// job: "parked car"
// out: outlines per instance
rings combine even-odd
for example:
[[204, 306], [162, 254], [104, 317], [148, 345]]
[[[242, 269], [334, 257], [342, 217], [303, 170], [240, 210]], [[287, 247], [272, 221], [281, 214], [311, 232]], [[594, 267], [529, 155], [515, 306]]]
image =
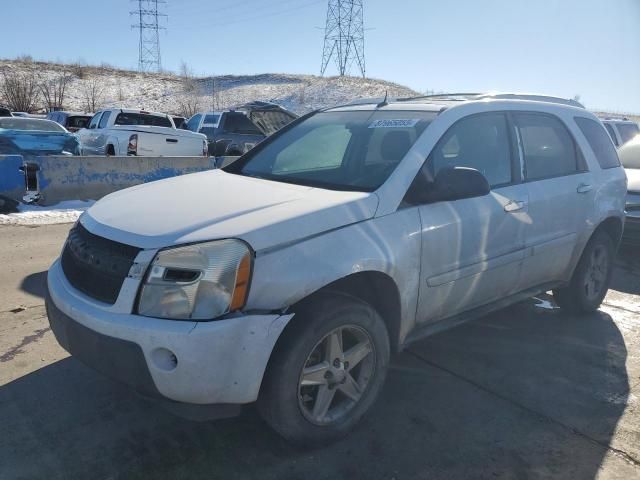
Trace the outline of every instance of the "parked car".
[[608, 117], [601, 120], [610, 136], [615, 146], [620, 147], [634, 138], [640, 133], [640, 128], [637, 123], [634, 122], [625, 117], [623, 118], [612, 118]]
[[13, 116], [11, 112], [8, 108], [0, 106], [0, 117], [11, 117]]
[[284, 437], [301, 445], [322, 443], [346, 434], [371, 407], [384, 382], [390, 355], [420, 338], [551, 289], [559, 306], [576, 314], [597, 310], [606, 294], [623, 225], [626, 177], [602, 123], [591, 113], [550, 98], [483, 96], [451, 101], [447, 97], [371, 100], [314, 112], [287, 125], [226, 168], [149, 183], [108, 195], [90, 208], [71, 231], [60, 259], [49, 269], [47, 309], [52, 329], [60, 344], [84, 363], [149, 395], [170, 401], [172, 408], [205, 409], [208, 414], [230, 415], [255, 400], [266, 421]]
[[71, 132], [76, 132], [88, 126], [93, 114], [81, 113], [65, 111], [56, 111], [47, 113], [47, 119], [57, 122]]
[[98, 112], [93, 116], [87, 128], [81, 130], [77, 133], [80, 143], [82, 155], [113, 155], [124, 156], [128, 155], [149, 156], [208, 156], [207, 140], [205, 135], [175, 128], [173, 121], [169, 115], [140, 110], [122, 109], [106, 109]]
[[628, 181], [628, 191], [626, 200], [625, 213], [626, 217], [624, 229], [623, 241], [634, 246], [640, 246], [640, 136], [636, 136], [635, 138], [624, 145], [619, 150], [619, 154], [621, 162], [625, 169]]
[[224, 155], [237, 156], [244, 154], [267, 136], [272, 134], [296, 118], [295, 114], [277, 105], [264, 102], [253, 102], [242, 106], [239, 110], [215, 112], [204, 112], [195, 114], [187, 121], [186, 128], [192, 131], [205, 134], [209, 142], [209, 151], [211, 156], [220, 156]]
[[33, 155], [55, 155], [59, 154], [76, 155], [80, 152], [77, 138], [55, 122], [43, 119], [12, 117], [0, 117], [0, 154], [5, 155], [10, 154]]

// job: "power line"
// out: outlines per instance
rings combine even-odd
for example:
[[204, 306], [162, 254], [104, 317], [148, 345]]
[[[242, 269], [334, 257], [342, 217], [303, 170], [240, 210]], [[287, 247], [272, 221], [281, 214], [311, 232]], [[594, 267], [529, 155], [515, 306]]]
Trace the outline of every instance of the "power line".
[[364, 31], [363, 10], [363, 0], [329, 0], [328, 5], [322, 58], [321, 69], [321, 75], [324, 75], [331, 60], [334, 60], [340, 76], [348, 75], [351, 65], [356, 64], [363, 78], [365, 77]]
[[130, 0], [138, 3], [138, 9], [129, 13], [138, 20], [138, 24], [133, 24], [132, 28], [139, 29], [139, 59], [138, 68], [140, 72], [161, 71], [161, 60], [159, 36], [159, 31], [167, 28], [159, 25], [160, 21], [168, 19], [168, 15], [159, 11], [159, 6], [166, 4], [166, 0]]

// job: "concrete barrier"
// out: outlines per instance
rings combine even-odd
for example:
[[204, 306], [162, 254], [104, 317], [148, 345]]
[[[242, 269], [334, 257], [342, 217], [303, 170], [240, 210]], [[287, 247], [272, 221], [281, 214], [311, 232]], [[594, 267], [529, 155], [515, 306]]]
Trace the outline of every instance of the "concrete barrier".
[[10, 155], [4, 156], [0, 155], [0, 195], [16, 200], [21, 201], [26, 189], [25, 182], [25, 175], [20, 169], [23, 165], [23, 157], [20, 155]]
[[38, 198], [38, 205], [52, 205], [64, 200], [96, 200], [112, 192], [139, 184], [180, 175], [213, 169], [230, 163], [236, 158], [224, 157], [111, 157], [47, 156], [24, 158], [20, 156], [0, 156], [0, 194], [21, 201], [26, 198]]

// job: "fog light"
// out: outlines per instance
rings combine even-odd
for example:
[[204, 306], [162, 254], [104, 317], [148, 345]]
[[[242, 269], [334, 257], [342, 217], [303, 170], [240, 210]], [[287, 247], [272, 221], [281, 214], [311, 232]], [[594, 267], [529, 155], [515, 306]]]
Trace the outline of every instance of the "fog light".
[[177, 366], [178, 360], [175, 354], [169, 350], [165, 348], [157, 348], [152, 353], [152, 360], [155, 366], [161, 370], [166, 371], [170, 371], [174, 370]]

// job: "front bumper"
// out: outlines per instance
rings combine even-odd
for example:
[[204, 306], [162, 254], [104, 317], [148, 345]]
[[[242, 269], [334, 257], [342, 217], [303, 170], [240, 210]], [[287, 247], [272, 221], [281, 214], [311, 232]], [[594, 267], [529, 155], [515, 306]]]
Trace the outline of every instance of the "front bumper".
[[93, 300], [71, 286], [64, 275], [57, 260], [49, 271], [48, 280], [47, 310], [52, 329], [61, 346], [87, 365], [114, 379], [122, 382], [146, 395], [184, 403], [201, 405], [222, 404], [246, 404], [256, 400], [266, 366], [276, 341], [292, 315], [245, 315], [208, 322], [176, 321], [144, 317], [121, 312]]

